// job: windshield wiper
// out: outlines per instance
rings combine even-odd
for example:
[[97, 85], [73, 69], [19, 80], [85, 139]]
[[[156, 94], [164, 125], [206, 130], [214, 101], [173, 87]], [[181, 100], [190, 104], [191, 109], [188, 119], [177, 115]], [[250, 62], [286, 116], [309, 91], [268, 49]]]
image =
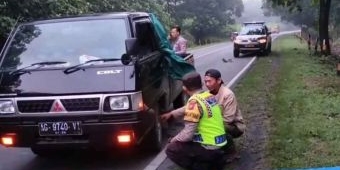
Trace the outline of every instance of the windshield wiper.
[[84, 63], [83, 63], [69, 67], [64, 70], [65, 75], [66, 74], [69, 74], [77, 71], [81, 69], [81, 67], [90, 63], [95, 62], [101, 61], [104, 62], [117, 61], [122, 59], [112, 58], [102, 58], [104, 59], [99, 59], [89, 60]]
[[26, 67], [24, 67], [20, 69], [13, 71], [8, 74], [12, 75], [17, 74], [21, 74], [30, 73], [29, 69], [28, 71], [27, 69], [28, 69], [35, 66], [40, 66], [37, 68], [43, 67], [41, 66], [51, 65], [55, 65], [64, 64], [68, 62], [62, 61], [49, 61], [47, 62], [40, 62], [34, 63]]

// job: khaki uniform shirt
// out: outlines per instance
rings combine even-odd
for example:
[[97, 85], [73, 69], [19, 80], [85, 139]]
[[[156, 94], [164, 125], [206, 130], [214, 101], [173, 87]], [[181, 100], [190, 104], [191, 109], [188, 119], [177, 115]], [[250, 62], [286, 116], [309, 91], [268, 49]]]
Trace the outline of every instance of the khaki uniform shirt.
[[218, 92], [215, 96], [218, 102], [222, 107], [224, 122], [226, 124], [233, 125], [237, 126], [237, 127], [240, 131], [244, 132], [245, 128], [246, 128], [240, 109], [238, 108], [238, 104], [234, 93], [228, 88], [225, 86], [221, 86]]

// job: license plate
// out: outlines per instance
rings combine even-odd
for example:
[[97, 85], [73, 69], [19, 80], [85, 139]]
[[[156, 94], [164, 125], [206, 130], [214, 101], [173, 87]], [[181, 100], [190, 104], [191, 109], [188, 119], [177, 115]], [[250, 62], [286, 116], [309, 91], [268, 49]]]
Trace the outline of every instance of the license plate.
[[245, 47], [254, 47], [254, 45], [245, 45]]
[[63, 121], [59, 122], [42, 122], [38, 123], [39, 131], [40, 136], [58, 136], [77, 135], [82, 135], [82, 131], [81, 122], [79, 121], [70, 121], [64, 122], [66, 121]]

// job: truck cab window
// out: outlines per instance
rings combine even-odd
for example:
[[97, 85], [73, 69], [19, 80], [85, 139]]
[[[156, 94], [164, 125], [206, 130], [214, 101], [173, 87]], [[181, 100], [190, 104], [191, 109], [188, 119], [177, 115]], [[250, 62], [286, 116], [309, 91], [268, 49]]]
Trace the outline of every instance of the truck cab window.
[[147, 22], [140, 22], [136, 23], [136, 33], [139, 45], [140, 45], [140, 49], [141, 53], [145, 55], [146, 54], [157, 50], [157, 46], [155, 37], [151, 23]]

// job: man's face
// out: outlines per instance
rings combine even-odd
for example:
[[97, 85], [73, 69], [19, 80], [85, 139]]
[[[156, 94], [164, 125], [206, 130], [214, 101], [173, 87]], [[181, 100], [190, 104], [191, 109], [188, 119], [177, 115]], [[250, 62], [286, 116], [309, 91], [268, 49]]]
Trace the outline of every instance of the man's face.
[[205, 84], [209, 91], [213, 91], [219, 89], [221, 83], [221, 79], [216, 79], [212, 77], [208, 76], [205, 76], [204, 78]]
[[170, 35], [172, 39], [176, 39], [179, 35], [179, 32], [174, 28], [175, 29], [171, 29], [170, 34]]

